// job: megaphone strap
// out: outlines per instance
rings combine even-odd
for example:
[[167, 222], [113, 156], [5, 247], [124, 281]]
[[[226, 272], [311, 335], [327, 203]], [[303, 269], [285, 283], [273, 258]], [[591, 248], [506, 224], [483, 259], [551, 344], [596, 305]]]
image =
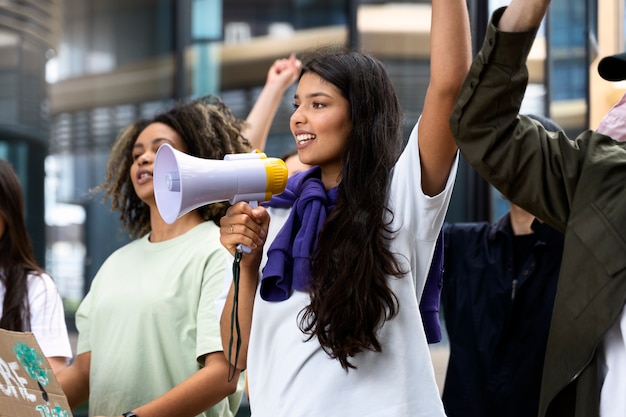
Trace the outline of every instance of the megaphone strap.
[[[240, 273], [240, 263], [242, 256], [242, 252], [236, 250], [233, 265], [233, 305], [231, 313], [231, 320], [230, 335], [228, 353], [229, 370], [228, 375], [228, 382], [232, 381], [236, 373], [236, 365], [238, 361], [241, 347], [241, 332], [238, 313], [238, 302]], [[233, 365], [232, 358], [232, 347], [234, 340], [234, 331], [236, 331], [237, 341], [234, 361], [235, 365]], [[232, 374], [231, 371], [231, 366], [232, 368]]]

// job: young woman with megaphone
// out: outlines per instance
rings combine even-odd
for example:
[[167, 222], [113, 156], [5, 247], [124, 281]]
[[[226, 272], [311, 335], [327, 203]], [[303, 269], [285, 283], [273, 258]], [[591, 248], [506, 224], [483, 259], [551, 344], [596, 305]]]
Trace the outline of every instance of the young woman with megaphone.
[[[222, 342], [236, 373], [245, 369], [248, 376], [250, 405], [253, 417], [356, 416], [445, 416], [434, 374], [427, 341], [418, 306], [435, 247], [450, 200], [459, 154], [447, 121], [471, 61], [471, 45], [466, 0], [432, 0], [430, 80], [422, 113], [406, 144], [402, 130], [403, 115], [397, 95], [383, 65], [372, 56], [340, 48], [323, 48], [303, 59], [303, 71], [296, 91], [290, 125], [301, 162], [315, 167], [290, 177], [285, 192], [256, 209], [243, 201], [230, 207], [221, 221], [221, 241], [239, 263], [239, 274], [224, 294], [225, 304], [222, 313]], [[241, 243], [253, 249], [251, 253], [242, 255], [236, 250]]]
[[254, 148], [263, 149], [272, 120], [286, 90], [296, 80], [300, 70], [300, 61], [292, 57], [276, 61], [269, 71], [265, 86], [246, 121], [236, 118], [230, 109], [217, 97], [208, 97], [180, 103], [150, 119], [137, 121], [122, 131], [113, 147], [108, 164], [106, 179], [100, 188], [112, 201], [112, 209], [120, 212], [121, 224], [137, 239], [114, 252], [101, 266], [76, 314], [76, 324], [79, 332], [76, 361], [57, 376], [72, 408], [89, 400], [89, 416], [164, 416], [179, 417], [235, 415], [243, 392], [243, 379], [228, 381], [228, 364], [222, 349], [214, 303], [223, 286], [226, 252], [220, 244], [218, 223], [230, 203], [220, 202], [194, 209], [168, 223], [161, 217], [155, 199], [153, 176], [155, 155], [163, 143], [195, 157], [221, 160], [228, 154], [250, 153]]

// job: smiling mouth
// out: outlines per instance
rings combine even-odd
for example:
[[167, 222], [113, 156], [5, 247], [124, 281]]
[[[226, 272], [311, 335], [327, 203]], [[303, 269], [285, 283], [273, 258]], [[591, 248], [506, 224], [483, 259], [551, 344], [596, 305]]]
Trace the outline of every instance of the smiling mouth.
[[297, 135], [296, 138], [296, 142], [299, 144], [303, 144], [316, 138], [316, 135], [310, 134], [303, 134], [301, 135]]

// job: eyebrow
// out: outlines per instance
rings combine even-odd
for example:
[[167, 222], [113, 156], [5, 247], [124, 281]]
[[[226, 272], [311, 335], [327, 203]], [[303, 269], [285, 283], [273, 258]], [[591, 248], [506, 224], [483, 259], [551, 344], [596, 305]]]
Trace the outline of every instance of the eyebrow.
[[[307, 98], [324, 97], [333, 98], [332, 96], [326, 93], [320, 92], [314, 92], [316, 93], [311, 93], [306, 95], [305, 97]], [[294, 94], [294, 99], [298, 99], [299, 97], [299, 95], [298, 94]]]
[[[151, 141], [151, 145], [160, 144], [158, 143], [166, 142], [170, 144], [172, 144], [171, 140], [170, 140], [166, 138], [162, 138], [158, 137], [160, 138], [156, 138]], [[139, 148], [143, 148], [145, 146], [141, 143], [135, 143], [133, 147], [133, 149]]]

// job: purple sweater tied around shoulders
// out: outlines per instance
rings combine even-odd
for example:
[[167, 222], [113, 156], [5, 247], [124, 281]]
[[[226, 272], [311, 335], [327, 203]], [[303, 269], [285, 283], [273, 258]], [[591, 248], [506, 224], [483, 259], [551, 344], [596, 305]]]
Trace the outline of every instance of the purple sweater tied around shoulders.
[[[335, 205], [337, 198], [337, 186], [327, 191], [321, 181], [321, 171], [317, 166], [306, 171], [295, 174], [289, 178], [285, 191], [262, 205], [269, 207], [293, 207], [288, 218], [268, 249], [267, 260], [261, 279], [260, 295], [264, 300], [278, 302], [288, 299], [293, 290], [308, 291], [312, 277], [310, 267], [310, 257], [314, 250], [319, 233], [328, 215]], [[431, 267], [425, 285], [420, 307], [424, 327], [428, 342], [432, 344], [441, 340], [441, 332], [438, 313], [443, 269], [443, 250], [442, 234], [440, 233]]]

